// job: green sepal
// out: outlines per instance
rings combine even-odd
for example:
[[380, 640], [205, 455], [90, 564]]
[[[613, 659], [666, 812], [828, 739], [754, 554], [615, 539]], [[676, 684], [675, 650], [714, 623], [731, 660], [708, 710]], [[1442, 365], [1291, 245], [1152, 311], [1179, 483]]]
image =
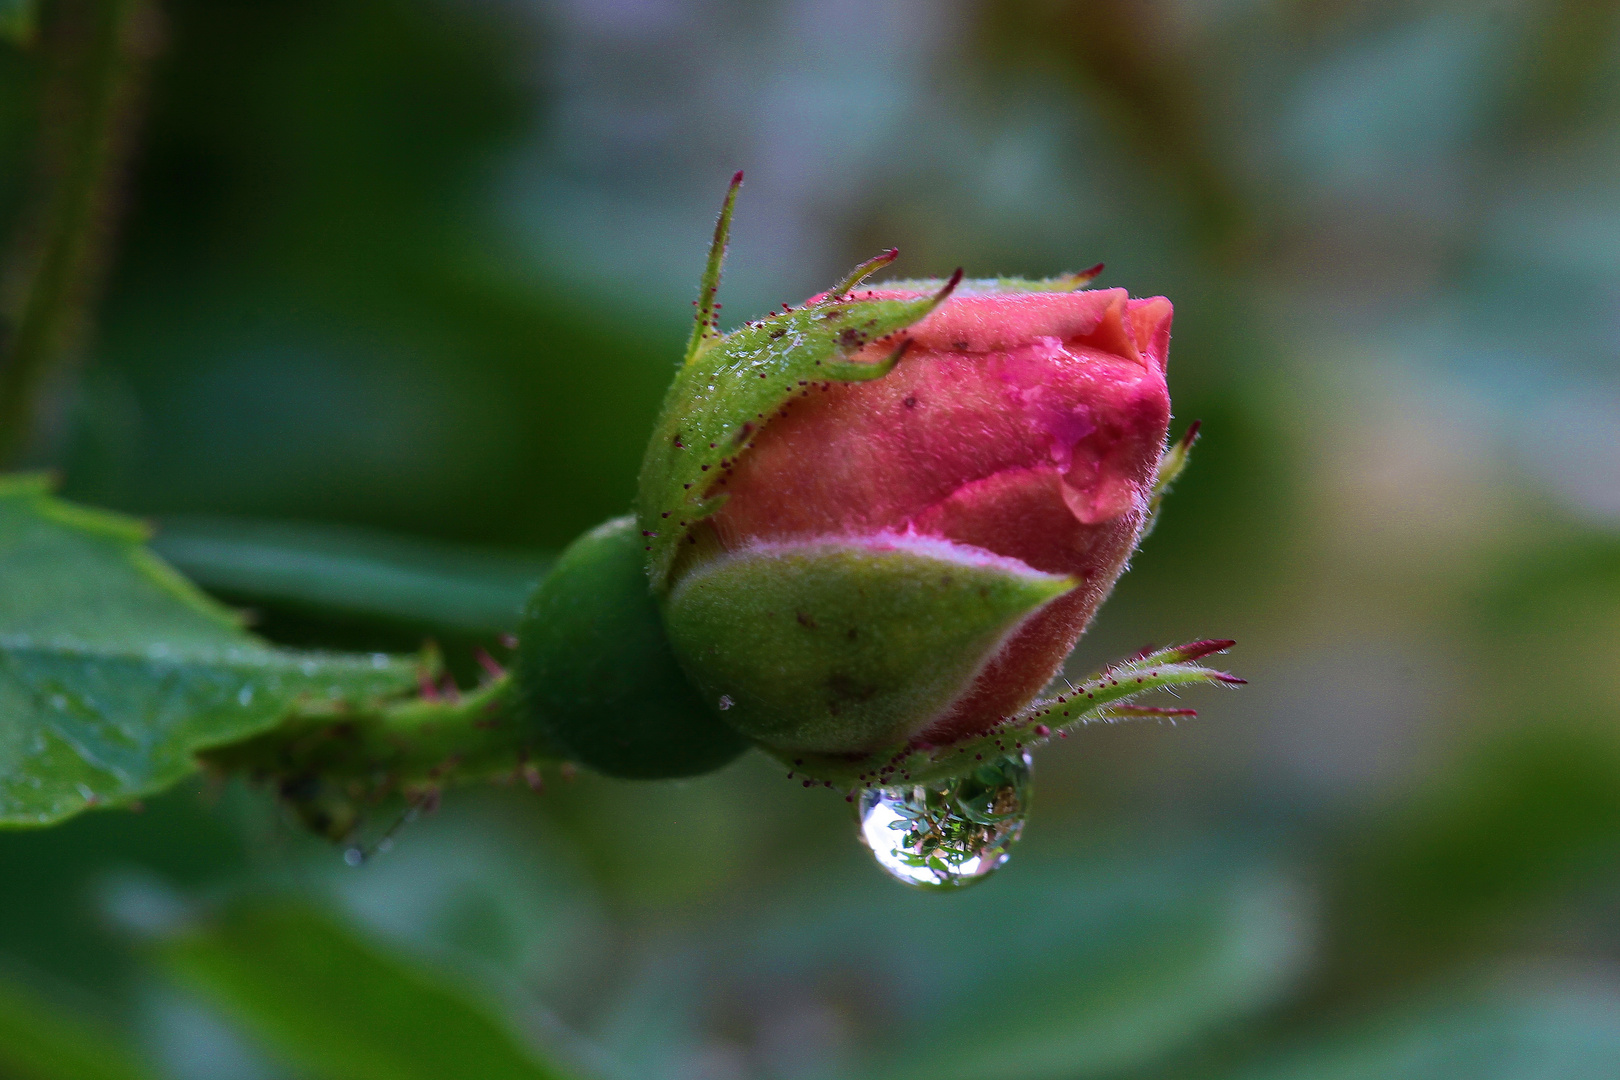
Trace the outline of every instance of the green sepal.
[[[1003, 718], [983, 732], [943, 746], [918, 745], [898, 740], [888, 747], [856, 757], [832, 754], [800, 755], [791, 762], [803, 774], [849, 789], [926, 783], [970, 775], [982, 762], [1032, 749], [1083, 725], [1133, 719], [1196, 717], [1193, 709], [1141, 707], [1130, 704], [1145, 693], [1189, 685], [1234, 686], [1246, 684], [1246, 679], [1196, 663], [1201, 658], [1228, 650], [1231, 640], [1207, 640], [1142, 654], [1117, 663], [1056, 695], [1034, 701], [1015, 716]], [[787, 754], [775, 753], [779, 760], [789, 761]]]
[[711, 495], [711, 488], [723, 485], [725, 471], [770, 420], [786, 414], [794, 397], [807, 395], [819, 383], [866, 381], [888, 374], [906, 347], [900, 339], [883, 361], [854, 361], [850, 355], [869, 343], [885, 339], [924, 318], [950, 293], [950, 283], [932, 295], [918, 300], [829, 301], [749, 323], [704, 348], [678, 372], [668, 392], [643, 461], [638, 504], [640, 527], [645, 533], [646, 561], [654, 590], [665, 591], [678, 546], [697, 522], [717, 510], [725, 498], [723, 490]]
[[1198, 439], [1202, 421], [1194, 421], [1175, 444], [1161, 455], [1151, 492], [1147, 520], [1140, 535], [1138, 542], [1150, 535], [1156, 525], [1162, 502], [1184, 470], [1190, 458], [1191, 449]]
[[722, 336], [716, 332], [716, 299], [735, 203], [743, 175], [734, 174], [717, 221], [702, 280], [685, 359], [667, 392], [640, 473], [637, 510], [646, 553], [645, 566], [655, 594], [666, 593], [679, 544], [688, 538], [691, 528], [722, 505], [725, 472], [767, 422], [786, 413], [794, 396], [807, 396], [814, 385], [836, 381], [868, 381], [889, 373], [910, 342], [901, 339], [883, 360], [856, 362], [850, 357], [869, 343], [891, 337], [925, 317], [949, 296], [961, 280], [960, 268], [948, 281], [930, 283], [928, 296], [912, 300], [854, 300], [849, 291], [869, 274], [895, 260], [895, 248], [859, 265], [816, 304], [769, 315]]
[[749, 743], [704, 705], [672, 654], [656, 604], [645, 579], [642, 538], [633, 518], [626, 516], [605, 523], [573, 542], [532, 595], [522, 621], [517, 671], [522, 713], [544, 739], [568, 757], [604, 774], [623, 778], [648, 779], [698, 775], [719, 768], [743, 752]]
[[726, 722], [778, 755], [812, 747], [823, 753], [858, 753], [905, 738], [944, 711], [963, 692], [1009, 634], [1030, 614], [1075, 587], [1074, 579], [1035, 571], [1019, 562], [940, 540], [888, 535], [865, 542], [837, 539], [799, 544], [760, 546], [721, 556], [686, 572], [668, 595], [664, 611], [671, 645], [711, 707], [722, 709]]

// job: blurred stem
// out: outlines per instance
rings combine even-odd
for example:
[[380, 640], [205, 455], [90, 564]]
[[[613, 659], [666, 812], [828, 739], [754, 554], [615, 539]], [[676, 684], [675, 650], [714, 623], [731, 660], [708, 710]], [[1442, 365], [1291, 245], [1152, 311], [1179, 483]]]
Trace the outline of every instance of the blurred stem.
[[0, 469], [13, 464], [38, 435], [46, 398], [85, 336], [88, 315], [104, 275], [112, 233], [118, 181], [131, 148], [141, 89], [157, 35], [154, 0], [56, 0], [44, 12], [39, 43], [45, 55], [46, 74], [39, 119], [36, 195], [21, 224], [9, 258], [0, 306]]
[[283, 798], [317, 831], [342, 840], [359, 817], [358, 804], [374, 803], [393, 793], [427, 797], [454, 783], [512, 777], [538, 783], [537, 765], [560, 758], [521, 717], [515, 683], [509, 672], [471, 693], [428, 696], [366, 708], [332, 707], [296, 714], [278, 728], [241, 742], [216, 748], [198, 755], [204, 765], [221, 774], [242, 774], [256, 781], [273, 783]]

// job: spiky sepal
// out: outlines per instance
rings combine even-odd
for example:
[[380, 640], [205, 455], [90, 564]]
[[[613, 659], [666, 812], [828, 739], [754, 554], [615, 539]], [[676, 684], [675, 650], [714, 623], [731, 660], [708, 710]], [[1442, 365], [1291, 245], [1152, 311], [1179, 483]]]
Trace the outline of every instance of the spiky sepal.
[[1140, 707], [1131, 703], [1150, 691], [1189, 685], [1236, 686], [1247, 680], [1196, 662], [1227, 650], [1234, 642], [1225, 639], [1194, 642], [1131, 657], [1056, 695], [1034, 701], [1016, 716], [1004, 717], [986, 730], [948, 745], [931, 745], [917, 740], [857, 757], [825, 755], [775, 755], [797, 775], [848, 791], [944, 780], [966, 775], [985, 761], [1034, 748], [1083, 725], [1132, 719], [1188, 717], [1197, 715], [1192, 709]]

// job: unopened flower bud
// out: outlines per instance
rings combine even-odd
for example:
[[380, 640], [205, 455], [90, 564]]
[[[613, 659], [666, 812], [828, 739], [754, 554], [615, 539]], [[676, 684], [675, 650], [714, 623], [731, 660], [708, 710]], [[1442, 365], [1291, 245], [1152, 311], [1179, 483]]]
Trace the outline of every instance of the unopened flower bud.
[[[678, 374], [644, 461], [639, 505], [651, 580], [675, 654], [705, 700], [721, 706], [725, 722], [777, 754], [863, 755], [910, 743], [948, 743], [981, 733], [1028, 703], [1050, 680], [1121, 572], [1147, 522], [1170, 413], [1165, 371], [1172, 306], [1165, 299], [1131, 300], [1122, 289], [1082, 291], [1086, 275], [1048, 281], [914, 282], [856, 291], [860, 275], [893, 258], [888, 252], [834, 290], [720, 338], [702, 313], [686, 364]], [[707, 304], [723, 244], [718, 239], [703, 297]]]
[[716, 330], [714, 299], [738, 174], [717, 228], [687, 355], [670, 388], [642, 463], [635, 522], [615, 521], [576, 542], [531, 601], [519, 674], [539, 730], [563, 752], [605, 772], [627, 776], [680, 775], [718, 766], [750, 741], [830, 783], [871, 786], [910, 766], [930, 776], [956, 775], [988, 754], [1013, 753], [1080, 717], [1146, 714], [1123, 702], [1156, 686], [1233, 678], [1197, 667], [1173, 649], [1144, 658], [1127, 686], [1105, 674], [1080, 702], [1032, 702], [1053, 677], [1124, 569], [1192, 440], [1164, 454], [1170, 407], [1165, 375], [1172, 309], [1165, 298], [1131, 299], [1123, 289], [1084, 289], [1096, 271], [1050, 280], [918, 281], [861, 289], [861, 279], [896, 256], [886, 251], [831, 290], [722, 335]]
[[[725, 503], [698, 527], [713, 539], [672, 590], [664, 611], [678, 654], [701, 686], [751, 703], [757, 694], [798, 702], [799, 723], [786, 723], [778, 705], [766, 717], [740, 705], [726, 719], [751, 736], [788, 749], [869, 751], [898, 737], [946, 744], [1018, 711], [1048, 683], [1120, 575], [1145, 523], [1169, 419], [1165, 369], [1172, 306], [1165, 299], [1131, 300], [1123, 290], [1056, 291], [1020, 283], [968, 283], [906, 333], [911, 344], [891, 373], [873, 382], [829, 385], [802, 398], [761, 431], [727, 476]], [[754, 653], [744, 637], [729, 653], [692, 620], [696, 594], [729, 575], [751, 583], [735, 597], [736, 612], [761, 607], [753, 640], [802, 659], [825, 650], [816, 604], [846, 612], [850, 627], [872, 637], [842, 661], [810, 666], [790, 691], [773, 672], [787, 661]], [[848, 676], [866, 650], [892, 652], [903, 640], [933, 659], [881, 686]], [[862, 701], [899, 693], [916, 706], [867, 732], [838, 719], [864, 713]], [[913, 301], [937, 292], [937, 282], [873, 291], [872, 300]], [[764, 564], [783, 568], [774, 593], [753, 582]], [[845, 573], [822, 569], [821, 593], [804, 583], [811, 566], [849, 566]], [[934, 598], [911, 579], [952, 582]], [[910, 597], [904, 609], [891, 606], [885, 587]], [[884, 346], [869, 346], [853, 359], [876, 362]], [[823, 733], [830, 723], [846, 730], [842, 740]], [[758, 667], [754, 681], [741, 675], [750, 662]], [[789, 595], [808, 611], [786, 609]], [[935, 692], [916, 696], [925, 681]]]

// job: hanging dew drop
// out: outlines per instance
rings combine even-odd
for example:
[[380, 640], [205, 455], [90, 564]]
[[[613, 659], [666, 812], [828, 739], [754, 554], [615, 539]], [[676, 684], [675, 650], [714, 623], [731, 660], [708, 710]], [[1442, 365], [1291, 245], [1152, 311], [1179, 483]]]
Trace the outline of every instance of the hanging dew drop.
[[920, 785], [862, 791], [858, 806], [860, 836], [881, 867], [891, 876], [904, 883], [926, 889], [955, 889], [983, 880], [1006, 862], [1011, 848], [1022, 835], [1031, 795], [1031, 757], [1026, 751], [982, 764], [966, 777]]

